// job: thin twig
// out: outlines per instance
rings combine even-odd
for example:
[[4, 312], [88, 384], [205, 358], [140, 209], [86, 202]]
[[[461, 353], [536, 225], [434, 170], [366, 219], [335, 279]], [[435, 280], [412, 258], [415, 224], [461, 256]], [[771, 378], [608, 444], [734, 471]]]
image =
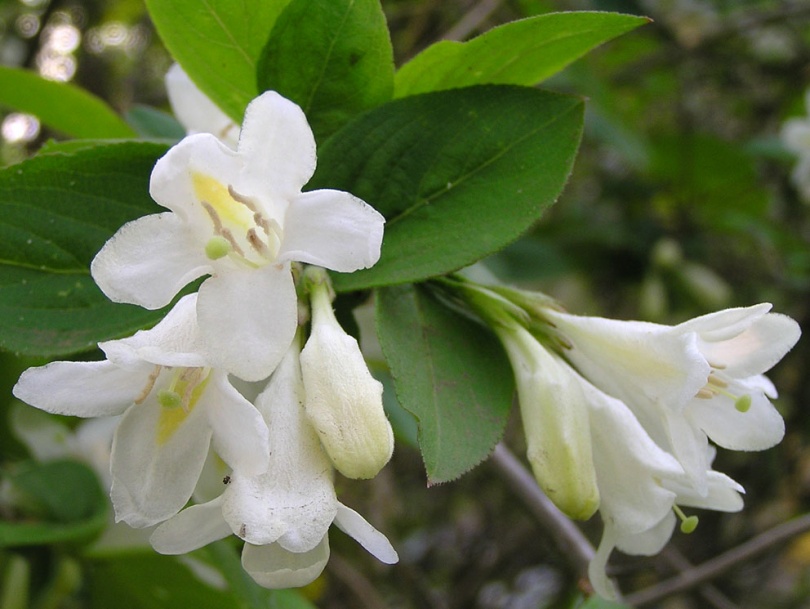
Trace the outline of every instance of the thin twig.
[[470, 34], [478, 29], [495, 10], [502, 4], [503, 0], [480, 0], [473, 8], [466, 12], [464, 16], [451, 28], [441, 37], [445, 40], [454, 40], [458, 41], [466, 39]]
[[578, 574], [583, 575], [587, 573], [587, 568], [595, 553], [594, 547], [574, 523], [557, 508], [539, 487], [531, 474], [509, 450], [505, 445], [499, 443], [492, 454], [491, 461], [500, 472], [515, 493], [521, 498], [532, 513], [548, 531], [559, 548], [563, 551]]
[[788, 522], [781, 524], [718, 556], [660, 583], [627, 596], [625, 601], [632, 606], [640, 606], [652, 603], [666, 596], [692, 588], [712, 579], [778, 544], [783, 542], [798, 534], [810, 529], [810, 514], [806, 514]]
[[[703, 598], [707, 602], [716, 609], [739, 609], [739, 607], [729, 599], [719, 590], [713, 584], [707, 583], [699, 587], [698, 591]], [[694, 566], [675, 546], [669, 545], [664, 550], [661, 555], [662, 559], [673, 567], [679, 572], [683, 572], [693, 568]]]

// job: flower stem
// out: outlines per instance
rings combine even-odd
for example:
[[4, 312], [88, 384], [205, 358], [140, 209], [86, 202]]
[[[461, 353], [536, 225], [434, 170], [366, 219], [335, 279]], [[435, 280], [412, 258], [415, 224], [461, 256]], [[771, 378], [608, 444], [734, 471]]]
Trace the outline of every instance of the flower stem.
[[578, 575], [585, 576], [590, 562], [595, 554], [594, 547], [577, 526], [554, 505], [538, 486], [533, 476], [503, 443], [496, 445], [490, 461], [503, 476], [505, 481], [524, 502], [533, 514], [549, 532]]

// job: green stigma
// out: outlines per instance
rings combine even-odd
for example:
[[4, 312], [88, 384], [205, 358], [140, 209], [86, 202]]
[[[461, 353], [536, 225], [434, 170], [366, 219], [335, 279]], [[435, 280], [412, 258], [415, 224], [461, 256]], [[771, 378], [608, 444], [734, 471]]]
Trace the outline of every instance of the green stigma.
[[182, 396], [175, 391], [169, 390], [163, 390], [158, 392], [158, 401], [162, 407], [172, 409], [182, 405]]
[[736, 399], [735, 403], [735, 407], [739, 412], [743, 413], [747, 412], [750, 408], [752, 404], [752, 399], [750, 395], [746, 394]]
[[689, 534], [693, 532], [697, 527], [699, 523], [698, 516], [692, 515], [682, 520], [680, 527], [681, 532], [685, 534]]
[[205, 251], [207, 257], [212, 260], [217, 260], [229, 254], [232, 249], [231, 243], [224, 237], [215, 234], [206, 244]]
[[681, 521], [680, 529], [682, 533], [689, 534], [695, 531], [699, 523], [698, 517], [694, 515], [687, 517], [678, 505], [673, 505], [673, 510]]

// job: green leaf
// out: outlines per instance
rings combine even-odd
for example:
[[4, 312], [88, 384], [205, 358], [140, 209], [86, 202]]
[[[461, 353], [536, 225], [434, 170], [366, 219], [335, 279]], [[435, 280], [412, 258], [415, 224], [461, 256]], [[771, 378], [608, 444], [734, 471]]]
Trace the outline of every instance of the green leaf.
[[110, 302], [96, 286], [89, 274], [89, 263], [107, 239], [125, 222], [162, 210], [148, 195], [149, 176], [155, 161], [167, 150], [165, 145], [142, 142], [124, 142], [80, 148], [72, 152], [56, 152], [38, 156], [0, 171], [0, 348], [31, 355], [54, 356], [85, 350], [99, 341], [124, 335], [157, 321], [163, 313]]
[[126, 118], [128, 122], [137, 132], [141, 137], [148, 138], [164, 138], [177, 141], [185, 137], [186, 133], [185, 129], [174, 117], [167, 113], [148, 106], [140, 105], [135, 105], [126, 113]]
[[530, 86], [549, 78], [589, 51], [609, 40], [648, 22], [646, 18], [615, 13], [585, 12], [567, 12], [546, 14], [513, 22], [494, 28], [468, 42], [444, 41], [433, 44], [404, 65], [395, 76], [395, 98], [427, 92], [483, 84], [512, 84]]
[[[196, 575], [195, 571], [204, 574], [210, 567], [198, 561], [182, 564], [177, 557], [149, 554], [120, 555], [113, 558], [97, 559], [90, 562], [85, 570], [85, 588], [88, 592], [89, 600], [87, 607], [94, 609], [108, 609], [112, 607], [131, 609], [178, 609], [182, 608], [235, 609], [247, 606], [235, 603], [234, 594], [226, 590], [217, 589]], [[192, 564], [198, 568], [192, 570]]]
[[582, 132], [583, 102], [576, 98], [523, 87], [489, 85], [421, 95], [391, 102], [358, 118], [328, 140], [320, 151], [318, 168], [309, 188], [338, 188], [353, 193], [379, 210], [387, 219], [381, 257], [375, 267], [350, 274], [334, 274], [335, 288], [341, 291], [420, 280], [462, 268], [508, 245], [535, 223], [561, 192], [572, 166]]
[[259, 94], [256, 79], [257, 63], [275, 21], [290, 0], [171, 0], [146, 0], [147, 9], [162, 40], [175, 59], [201, 90], [238, 124], [242, 122], [245, 106]]
[[6, 478], [13, 491], [12, 495], [19, 503], [19, 507], [23, 509], [22, 520], [5, 519], [0, 522], [0, 547], [49, 544], [70, 541], [86, 541], [101, 531], [107, 523], [107, 500], [93, 471], [83, 464], [71, 461], [56, 461], [43, 464], [28, 463]]
[[86, 91], [70, 84], [46, 80], [33, 71], [0, 66], [0, 105], [37, 116], [41, 123], [68, 136], [79, 138], [128, 138], [136, 135], [132, 128], [103, 101]]
[[388, 101], [392, 96], [394, 71], [393, 54], [385, 18], [378, 0], [292, 0], [276, 22], [259, 64], [258, 81], [260, 90], [274, 90], [300, 105], [307, 115], [317, 139], [322, 140], [358, 114]]
[[377, 290], [377, 326], [380, 342], [394, 378], [397, 396], [401, 404], [418, 418], [419, 441], [430, 484], [453, 480], [484, 460], [502, 436], [511, 406], [514, 389], [512, 371], [498, 340], [478, 324], [446, 307], [438, 301], [423, 286], [405, 285]]

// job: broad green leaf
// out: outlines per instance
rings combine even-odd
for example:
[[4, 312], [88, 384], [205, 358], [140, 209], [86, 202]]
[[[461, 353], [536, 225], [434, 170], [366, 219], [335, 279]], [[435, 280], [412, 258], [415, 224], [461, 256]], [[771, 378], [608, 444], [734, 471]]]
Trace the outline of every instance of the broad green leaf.
[[441, 41], [432, 45], [401, 67], [395, 78], [395, 98], [421, 93], [482, 84], [512, 84], [530, 86], [549, 78], [589, 51], [609, 40], [648, 22], [646, 18], [615, 13], [585, 12], [567, 12], [546, 14], [512, 22], [495, 28], [467, 42]]
[[358, 118], [329, 139], [320, 151], [318, 168], [309, 188], [338, 188], [353, 193], [379, 210], [387, 219], [381, 257], [375, 267], [350, 274], [334, 274], [335, 288], [341, 291], [416, 281], [462, 268], [506, 246], [527, 230], [558, 197], [570, 172], [581, 135], [583, 108], [581, 99], [523, 87], [505, 86], [481, 86], [421, 95], [391, 102]]
[[260, 90], [275, 90], [300, 105], [306, 113], [317, 139], [322, 140], [358, 114], [388, 101], [392, 96], [394, 71], [393, 54], [385, 18], [378, 0], [292, 0], [275, 24], [259, 65], [258, 80]]
[[77, 149], [73, 152], [56, 152], [38, 156], [0, 171], [0, 348], [30, 355], [54, 356], [72, 353], [92, 347], [96, 342], [124, 335], [157, 321], [163, 313], [110, 302], [96, 286], [89, 274], [89, 263], [106, 240], [125, 222], [162, 210], [148, 195], [149, 176], [156, 159], [166, 151], [166, 145], [142, 142], [122, 142]]
[[135, 137], [135, 131], [102, 100], [82, 89], [70, 84], [51, 81], [43, 78], [33, 71], [0, 66], [0, 105], [37, 116], [41, 123], [67, 136], [79, 138], [120, 138]]
[[240, 125], [246, 105], [259, 94], [256, 77], [257, 63], [275, 22], [289, 0], [152, 0], [146, 0], [147, 9], [162, 40], [175, 59], [203, 92], [207, 94], [223, 111]]
[[441, 304], [422, 286], [407, 285], [377, 289], [377, 328], [383, 351], [389, 364], [400, 403], [418, 419], [419, 441], [430, 484], [453, 480], [483, 461], [500, 439], [507, 421], [514, 391], [513, 376], [507, 359], [497, 339], [478, 324]]
[[236, 603], [236, 595], [227, 590], [219, 589], [206, 580], [222, 581], [217, 572], [207, 574], [212, 569], [207, 565], [189, 557], [183, 559], [173, 556], [164, 556], [154, 553], [121, 555], [109, 558], [95, 559], [86, 563], [84, 588], [89, 596], [87, 607], [93, 609], [125, 608], [130, 609], [183, 609], [187, 608], [216, 609], [247, 609], [251, 606]]
[[140, 105], [136, 105], [126, 113], [126, 119], [130, 125], [134, 128], [141, 137], [148, 138], [166, 138], [176, 141], [182, 139], [186, 134], [185, 128], [172, 116], [167, 113], [148, 106]]
[[56, 461], [43, 464], [28, 463], [8, 476], [5, 481], [13, 491], [10, 495], [17, 500], [21, 520], [7, 519], [0, 521], [0, 547], [48, 544], [70, 541], [86, 541], [103, 529], [107, 522], [107, 501], [94, 472], [85, 465], [71, 461]]

